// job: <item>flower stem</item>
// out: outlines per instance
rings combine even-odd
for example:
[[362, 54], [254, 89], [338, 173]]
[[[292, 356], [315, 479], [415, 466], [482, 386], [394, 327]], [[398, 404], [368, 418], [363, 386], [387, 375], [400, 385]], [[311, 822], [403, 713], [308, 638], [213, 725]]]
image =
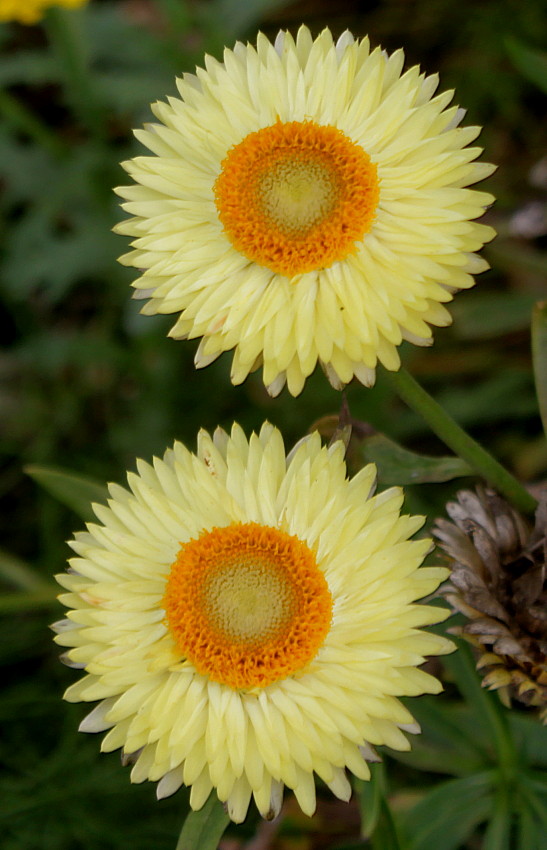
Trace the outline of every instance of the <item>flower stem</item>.
[[518, 480], [513, 477], [496, 459], [464, 431], [452, 418], [407, 371], [402, 368], [396, 372], [388, 372], [389, 379], [399, 395], [407, 405], [420, 414], [438, 437], [459, 456], [464, 460], [497, 491], [503, 495], [518, 509], [525, 513], [533, 513], [537, 504], [535, 499]]
[[213, 790], [204, 806], [198, 811], [190, 811], [184, 823], [175, 850], [216, 850], [229, 820], [224, 808]]

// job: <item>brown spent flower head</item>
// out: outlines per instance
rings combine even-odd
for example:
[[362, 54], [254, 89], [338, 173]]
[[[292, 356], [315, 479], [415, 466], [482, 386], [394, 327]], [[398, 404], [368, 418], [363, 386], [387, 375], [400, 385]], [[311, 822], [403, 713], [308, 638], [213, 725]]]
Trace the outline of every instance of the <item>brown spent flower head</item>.
[[434, 534], [449, 557], [451, 572], [450, 581], [442, 590], [453, 608], [466, 616], [470, 622], [453, 630], [481, 651], [476, 669], [485, 671], [482, 685], [492, 690], [497, 689], [503, 702], [509, 706], [511, 698], [540, 709], [542, 721], [547, 724], [547, 599], [546, 565], [547, 557], [547, 489], [541, 494], [534, 527], [494, 491], [477, 487], [477, 492], [459, 491], [456, 502], [447, 503], [446, 510], [452, 520], [437, 519]]

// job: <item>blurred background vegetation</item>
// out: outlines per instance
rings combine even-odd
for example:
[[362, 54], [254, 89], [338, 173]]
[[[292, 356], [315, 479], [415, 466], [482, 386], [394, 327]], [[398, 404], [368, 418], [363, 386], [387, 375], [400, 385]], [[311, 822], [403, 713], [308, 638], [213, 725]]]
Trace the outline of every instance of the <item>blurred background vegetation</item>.
[[[40, 25], [0, 24], [0, 177], [2, 334], [0, 348], [0, 514], [5, 525], [0, 560], [3, 617], [0, 622], [3, 695], [0, 718], [4, 732], [0, 786], [5, 850], [124, 848], [143, 850], [173, 848], [187, 804], [185, 791], [157, 805], [152, 784], [132, 788], [116, 754], [98, 756], [98, 740], [75, 731], [86, 710], [60, 702], [61, 693], [75, 675], [60, 665], [46, 625], [62, 613], [48, 598], [51, 575], [63, 569], [69, 549], [64, 542], [83, 520], [36, 483], [36, 467], [57, 466], [97, 479], [122, 482], [136, 456], [150, 458], [178, 438], [193, 446], [197, 430], [239, 421], [249, 430], [268, 418], [282, 429], [289, 445], [317, 420], [340, 410], [341, 398], [317, 372], [299, 398], [268, 398], [258, 372], [236, 389], [229, 382], [230, 353], [200, 373], [192, 367], [196, 343], [166, 339], [173, 317], [141, 317], [130, 293], [131, 272], [115, 262], [128, 243], [110, 232], [121, 214], [111, 188], [126, 179], [118, 163], [140, 151], [130, 131], [150, 119], [149, 103], [175, 92], [174, 75], [193, 69], [207, 51], [217, 56], [237, 38], [254, 38], [258, 27], [273, 37], [279, 28], [307, 23], [315, 34], [328, 24], [336, 35], [348, 28], [391, 51], [402, 46], [410, 63], [441, 75], [441, 89], [456, 88], [455, 101], [467, 109], [466, 124], [481, 124], [485, 159], [500, 166], [483, 187], [499, 199], [486, 218], [500, 234], [484, 252], [493, 270], [480, 276], [475, 290], [459, 294], [453, 306], [454, 326], [437, 332], [432, 350], [405, 349], [405, 363], [458, 420], [526, 482], [542, 481], [547, 470], [547, 456], [533, 383], [529, 342], [531, 305], [546, 297], [547, 241], [546, 59], [537, 52], [547, 43], [547, 14], [543, 0], [310, 0], [288, 3], [278, 0], [93, 0], [79, 11], [51, 10]], [[402, 819], [398, 828], [413, 849], [481, 848], [489, 806], [480, 795], [479, 768], [493, 759], [485, 736], [484, 753], [457, 748], [426, 698], [418, 709], [432, 735], [419, 740], [414, 754], [396, 762], [387, 759], [389, 788], [379, 775], [373, 801], [363, 788], [358, 800], [381, 822], [392, 817], [382, 808], [384, 790]], [[380, 846], [360, 838], [358, 801], [347, 807], [326, 797], [312, 822], [297, 813], [290, 800], [282, 827], [258, 826], [253, 819], [223, 840], [226, 850], [247, 846], [285, 850], [379, 846], [389, 850], [389, 823]], [[396, 397], [381, 374], [373, 391], [350, 386], [346, 394], [352, 415], [413, 450], [436, 455], [447, 451]], [[417, 808], [441, 776], [471, 778], [458, 804], [457, 789], [449, 787], [454, 833], [424, 831], [436, 800]], [[456, 683], [466, 691], [456, 664], [448, 662], [445, 718], [457, 739], [472, 740], [477, 720], [469, 693], [466, 707], [456, 701]], [[409, 508], [438, 516], [459, 482], [409, 487]], [[512, 721], [529, 756], [547, 764], [533, 720], [515, 711]], [[8, 592], [32, 591], [36, 604], [31, 610]]]

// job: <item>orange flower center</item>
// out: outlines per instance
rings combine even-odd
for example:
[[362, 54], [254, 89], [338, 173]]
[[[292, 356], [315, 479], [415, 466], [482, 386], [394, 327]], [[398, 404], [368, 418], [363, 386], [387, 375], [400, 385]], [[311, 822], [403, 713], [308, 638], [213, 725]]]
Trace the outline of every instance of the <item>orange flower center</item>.
[[277, 529], [253, 523], [237, 524], [202, 532], [199, 537], [183, 544], [171, 569], [163, 602], [169, 629], [183, 656], [189, 659], [200, 673], [235, 689], [262, 687], [295, 673], [313, 659], [328, 633], [332, 614], [332, 600], [325, 577], [318, 567], [313, 553], [304, 542]]
[[335, 127], [318, 125], [314, 121], [278, 123], [249, 134], [229, 151], [214, 187], [216, 206], [225, 232], [235, 248], [250, 260], [288, 277], [327, 267], [357, 251], [357, 244], [370, 229], [379, 199], [379, 185], [376, 167], [363, 149]]

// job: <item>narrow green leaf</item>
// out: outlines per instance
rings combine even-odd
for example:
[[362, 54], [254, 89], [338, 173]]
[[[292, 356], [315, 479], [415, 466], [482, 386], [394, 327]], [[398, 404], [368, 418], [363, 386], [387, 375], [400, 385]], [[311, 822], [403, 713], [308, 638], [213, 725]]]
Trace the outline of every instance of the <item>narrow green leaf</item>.
[[450, 306], [454, 321], [454, 332], [460, 339], [481, 339], [494, 338], [504, 334], [528, 328], [530, 323], [530, 314], [535, 298], [533, 294], [516, 292], [480, 294], [473, 293], [469, 298]]
[[25, 472], [29, 475], [40, 485], [59, 501], [71, 509], [86, 521], [94, 518], [91, 502], [105, 502], [108, 496], [107, 488], [96, 480], [89, 477], [80, 475], [61, 468], [35, 465], [25, 466]]
[[44, 579], [28, 564], [19, 558], [4, 550], [0, 550], [0, 579], [8, 584], [12, 585], [22, 590], [42, 590], [49, 586], [48, 582]]
[[355, 787], [358, 797], [359, 807], [361, 819], [361, 835], [366, 838], [370, 837], [376, 828], [380, 815], [381, 807], [381, 803], [384, 793], [384, 785], [383, 764], [372, 764], [370, 767], [371, 773], [371, 777], [369, 781], [355, 780]]
[[391, 809], [385, 797], [382, 797], [380, 805], [380, 816], [375, 830], [372, 836], [372, 846], [373, 850], [403, 850], [409, 845], [401, 843]]
[[440, 482], [448, 481], [454, 478], [473, 474], [470, 466], [463, 460], [457, 457], [444, 456], [440, 457], [433, 457], [417, 454], [406, 449], [382, 434], [377, 434], [364, 438], [361, 449], [365, 462], [373, 462], [377, 465], [379, 483], [385, 486]]
[[287, 4], [287, 0], [248, 0], [244, 3], [239, 0], [215, 0], [210, 13], [217, 16], [220, 30], [235, 35], [244, 34], [261, 21], [266, 15]]
[[462, 695], [475, 713], [477, 718], [477, 722], [483, 724], [482, 743], [493, 748], [496, 762], [505, 771], [511, 773], [516, 769], [521, 754], [517, 752], [507, 717], [508, 713], [502, 706], [497, 696], [489, 692], [482, 687], [480, 678], [470, 648], [461, 640], [455, 640], [459, 651], [443, 659], [443, 663], [453, 676]]
[[543, 833], [547, 833], [547, 809], [545, 797], [547, 793], [547, 786], [542, 782], [532, 778], [527, 773], [522, 773], [519, 778], [519, 788], [521, 796], [527, 802]]
[[465, 843], [476, 827], [490, 817], [492, 806], [492, 787], [495, 774], [493, 770], [458, 779], [449, 780], [425, 795], [403, 818], [405, 832], [408, 837], [410, 850], [430, 850], [437, 847], [443, 850], [455, 850]]
[[0, 595], [0, 614], [26, 613], [45, 608], [49, 608], [56, 605], [59, 588], [51, 584], [45, 589], [27, 592], [16, 592]]
[[484, 769], [492, 762], [483, 746], [481, 718], [471, 711], [469, 706], [442, 703], [439, 699], [424, 697], [412, 705], [412, 713], [422, 729], [422, 733], [414, 740], [410, 752], [391, 752], [391, 757], [418, 770], [458, 776], [464, 776]]
[[547, 93], [547, 53], [542, 51], [532, 49], [516, 38], [508, 37], [506, 40], [506, 46], [510, 57], [516, 67], [523, 76], [542, 90]]
[[371, 842], [370, 846], [375, 850], [403, 850], [393, 816], [386, 795], [385, 769], [383, 763], [371, 764], [371, 777], [369, 781], [355, 780], [355, 789], [358, 796], [361, 819], [361, 835]]
[[532, 348], [533, 364], [538, 403], [544, 431], [547, 437], [547, 300], [536, 304], [533, 309], [532, 316]]
[[196, 812], [190, 811], [185, 821], [175, 850], [216, 850], [226, 827], [229, 822], [229, 818], [215, 793], [213, 791], [202, 809]]
[[[508, 714], [508, 721], [515, 740], [515, 744], [522, 759], [523, 765], [536, 766], [540, 768], [547, 768], [547, 736], [545, 728], [536, 716], [523, 715], [511, 710]], [[543, 770], [542, 776], [544, 781], [544, 792], [547, 793], [547, 771]]]
[[526, 800], [523, 800], [519, 808], [516, 850], [541, 850], [544, 845], [544, 832], [534, 815], [533, 811]]
[[500, 783], [496, 791], [492, 815], [485, 833], [482, 850], [511, 850], [511, 828], [513, 812], [512, 799], [506, 784]]

